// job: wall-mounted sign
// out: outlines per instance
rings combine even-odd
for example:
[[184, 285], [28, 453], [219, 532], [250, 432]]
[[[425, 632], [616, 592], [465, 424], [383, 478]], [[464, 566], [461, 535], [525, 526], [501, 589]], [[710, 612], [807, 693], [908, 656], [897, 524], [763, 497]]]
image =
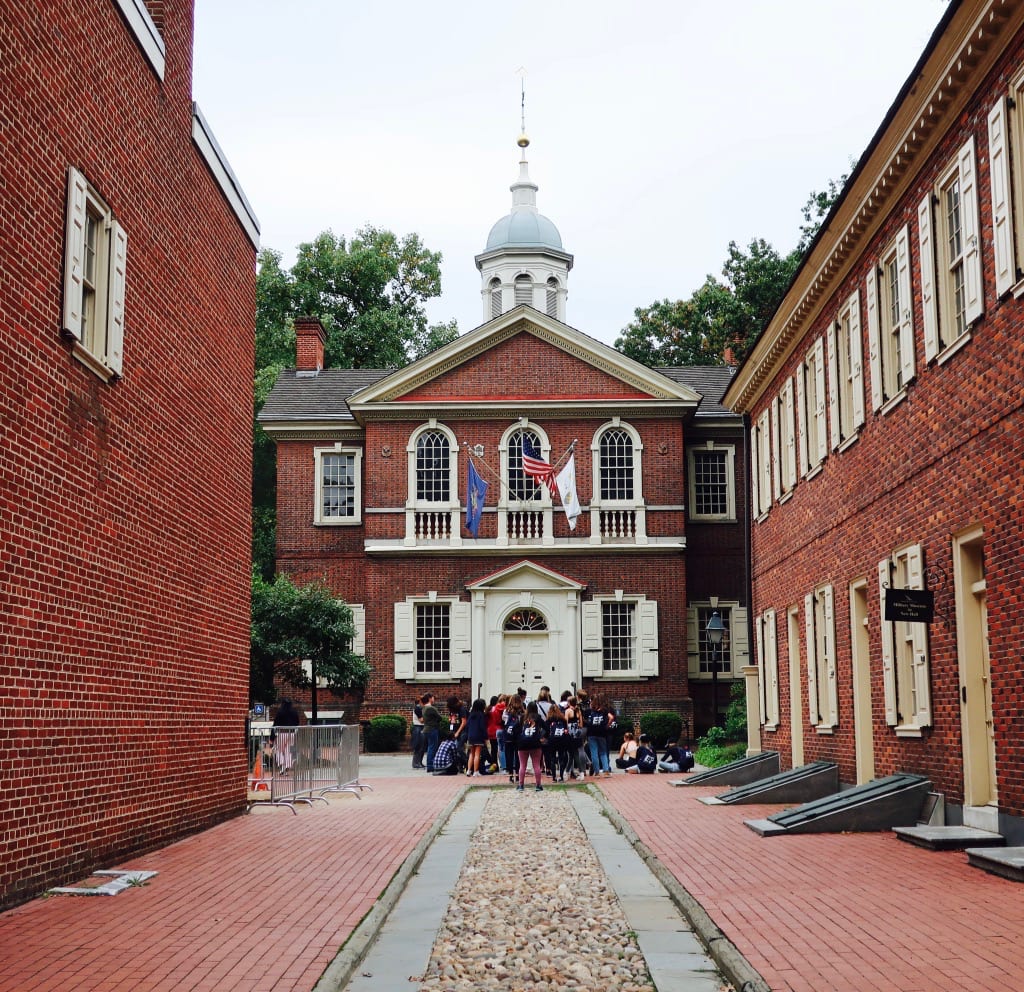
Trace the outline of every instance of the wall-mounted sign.
[[890, 588], [885, 590], [885, 620], [893, 621], [932, 623], [934, 614], [934, 593], [928, 590]]

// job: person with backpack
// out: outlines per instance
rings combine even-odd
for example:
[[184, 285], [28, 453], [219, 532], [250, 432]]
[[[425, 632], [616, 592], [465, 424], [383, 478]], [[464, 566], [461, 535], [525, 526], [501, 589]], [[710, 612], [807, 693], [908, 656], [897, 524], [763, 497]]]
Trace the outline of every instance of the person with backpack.
[[564, 713], [558, 705], [552, 705], [550, 709], [547, 724], [548, 749], [545, 756], [545, 760], [554, 780], [564, 782], [566, 769], [571, 765], [570, 751], [574, 746], [570, 733], [570, 729]]
[[688, 772], [694, 767], [695, 759], [693, 754], [688, 745], [680, 747], [674, 739], [667, 743], [666, 751], [657, 765], [658, 771], [669, 773]]
[[542, 750], [546, 740], [546, 725], [540, 717], [536, 703], [530, 702], [522, 722], [518, 727], [516, 735], [516, 747], [518, 754], [519, 766], [517, 790], [523, 792], [527, 763], [532, 762], [535, 781], [535, 791], [543, 791], [541, 765]]
[[600, 698], [595, 697], [591, 702], [587, 715], [586, 727], [591, 764], [591, 774], [595, 777], [599, 775], [607, 776], [611, 775], [609, 760], [607, 739], [609, 728], [608, 713]]
[[513, 694], [509, 696], [503, 716], [505, 727], [505, 752], [506, 756], [505, 765], [509, 775], [509, 781], [513, 783], [518, 769], [518, 752], [516, 746], [516, 739], [519, 728], [525, 716], [526, 709], [521, 696]]
[[478, 698], [473, 702], [467, 721], [468, 728], [467, 735], [470, 751], [466, 776], [480, 776], [486, 768], [487, 728], [487, 719], [486, 704], [483, 698]]
[[585, 777], [587, 765], [586, 746], [586, 736], [578, 702], [575, 697], [570, 697], [565, 713], [571, 741], [570, 753], [571, 779], [581, 779]]
[[641, 733], [636, 754], [636, 760], [634, 765], [626, 769], [626, 773], [653, 774], [657, 768], [657, 753], [651, 748], [649, 736]]

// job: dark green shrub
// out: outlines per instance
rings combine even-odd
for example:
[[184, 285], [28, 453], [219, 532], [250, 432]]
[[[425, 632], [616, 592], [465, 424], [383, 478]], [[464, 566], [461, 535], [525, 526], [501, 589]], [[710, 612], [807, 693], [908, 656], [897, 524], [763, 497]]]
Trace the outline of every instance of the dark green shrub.
[[403, 717], [396, 714], [385, 714], [371, 719], [368, 724], [364, 725], [364, 749], [368, 752], [380, 753], [398, 751], [405, 737], [406, 731], [406, 721]]
[[747, 741], [747, 722], [745, 682], [739, 681], [732, 684], [730, 695], [730, 702], [726, 711], [725, 722], [725, 734], [727, 739], [731, 741]]
[[698, 740], [695, 752], [695, 759], [698, 764], [711, 768], [722, 766], [745, 756], [746, 752], [746, 742], [730, 743], [727, 739], [726, 729], [717, 726], [709, 729], [706, 735]]
[[641, 716], [639, 723], [641, 733], [647, 734], [651, 739], [652, 745], [656, 748], [664, 748], [669, 740], [678, 740], [682, 732], [683, 726], [683, 721], [679, 714], [671, 711], [651, 711]]

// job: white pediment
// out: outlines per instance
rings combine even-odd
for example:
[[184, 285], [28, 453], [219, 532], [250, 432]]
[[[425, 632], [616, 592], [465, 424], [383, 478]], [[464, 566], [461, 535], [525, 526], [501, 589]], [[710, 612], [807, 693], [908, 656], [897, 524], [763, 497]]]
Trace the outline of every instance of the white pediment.
[[484, 590], [515, 590], [534, 591], [547, 590], [582, 591], [586, 586], [562, 574], [527, 560], [523, 560], [466, 585], [469, 591]]

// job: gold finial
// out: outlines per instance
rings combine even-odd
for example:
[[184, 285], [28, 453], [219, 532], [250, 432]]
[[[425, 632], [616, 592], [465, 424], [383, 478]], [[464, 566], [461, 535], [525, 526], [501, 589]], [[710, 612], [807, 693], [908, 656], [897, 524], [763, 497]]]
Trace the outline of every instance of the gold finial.
[[525, 67], [521, 66], [518, 71], [521, 79], [521, 132], [516, 144], [520, 147], [524, 149], [529, 146], [530, 142], [525, 130], [525, 78], [526, 72]]

